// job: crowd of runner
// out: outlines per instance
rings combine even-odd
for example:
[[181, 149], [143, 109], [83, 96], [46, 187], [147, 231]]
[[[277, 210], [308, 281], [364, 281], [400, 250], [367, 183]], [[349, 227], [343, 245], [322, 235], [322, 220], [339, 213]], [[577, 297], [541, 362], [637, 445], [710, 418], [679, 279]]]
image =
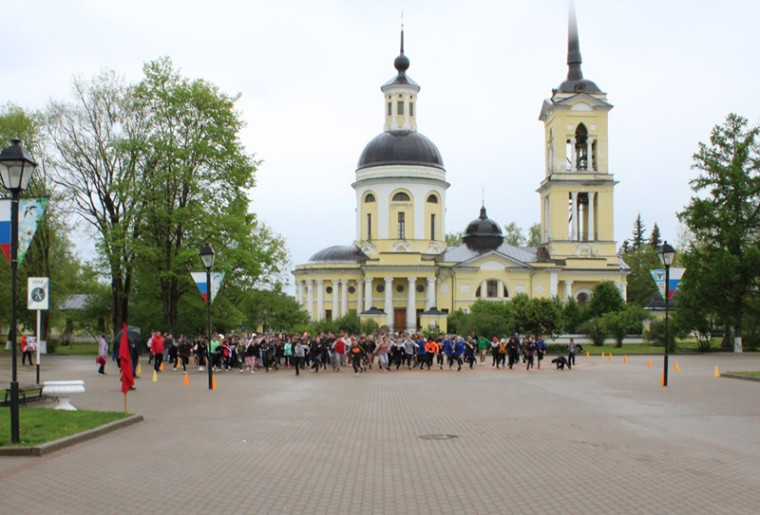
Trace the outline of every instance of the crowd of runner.
[[[158, 373], [165, 369], [164, 362], [170, 369], [186, 371], [192, 366], [203, 372], [210, 366], [215, 371], [235, 371], [254, 374], [258, 369], [267, 372], [271, 370], [292, 369], [296, 375], [307, 369], [315, 373], [324, 370], [340, 371], [349, 365], [357, 376], [375, 367], [380, 371], [445, 368], [461, 370], [465, 367], [486, 366], [490, 360], [491, 367], [509, 369], [523, 365], [528, 370], [541, 367], [547, 348], [543, 340], [528, 336], [521, 338], [516, 332], [507, 338], [449, 335], [427, 339], [422, 334], [398, 333], [381, 334], [377, 336], [349, 336], [343, 333], [329, 333], [290, 335], [242, 333], [214, 334], [210, 340], [200, 335], [191, 340], [180, 334], [178, 338], [155, 331], [146, 341], [149, 354], [148, 362]], [[569, 370], [575, 363], [575, 353], [582, 349], [570, 339], [567, 357], [559, 356], [552, 360], [558, 369], [567, 366]], [[136, 367], [140, 350], [134, 345], [132, 365]], [[114, 360], [118, 353], [114, 350]]]

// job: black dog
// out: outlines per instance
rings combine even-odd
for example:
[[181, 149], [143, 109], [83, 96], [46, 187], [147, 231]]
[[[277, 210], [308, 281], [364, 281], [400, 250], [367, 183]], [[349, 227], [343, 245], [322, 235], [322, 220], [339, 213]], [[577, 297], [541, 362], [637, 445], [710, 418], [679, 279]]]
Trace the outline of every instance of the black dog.
[[570, 365], [566, 358], [563, 356], [559, 356], [551, 360], [551, 362], [556, 364], [556, 368], [559, 370], [564, 370], [564, 368], [567, 364], [568, 370], [570, 370]]

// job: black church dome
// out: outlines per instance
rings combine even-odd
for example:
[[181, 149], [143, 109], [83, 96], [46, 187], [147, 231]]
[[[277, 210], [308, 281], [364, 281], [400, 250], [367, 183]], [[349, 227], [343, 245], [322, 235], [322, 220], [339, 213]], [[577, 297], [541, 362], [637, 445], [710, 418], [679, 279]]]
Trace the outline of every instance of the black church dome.
[[484, 205], [480, 211], [480, 215], [478, 219], [473, 220], [468, 226], [463, 237], [463, 240], [467, 247], [473, 250], [492, 250], [498, 248], [503, 242], [503, 237], [500, 225], [487, 217]]
[[387, 131], [377, 136], [369, 142], [363, 151], [356, 169], [387, 165], [414, 165], [431, 166], [444, 169], [442, 157], [436, 146], [425, 136], [415, 131]]

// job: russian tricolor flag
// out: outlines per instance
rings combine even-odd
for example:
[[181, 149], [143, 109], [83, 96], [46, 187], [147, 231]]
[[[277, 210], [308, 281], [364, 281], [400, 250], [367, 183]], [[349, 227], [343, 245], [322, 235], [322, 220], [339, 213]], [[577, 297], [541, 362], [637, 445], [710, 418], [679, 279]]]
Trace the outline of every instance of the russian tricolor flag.
[[200, 292], [204, 302], [208, 302], [209, 286], [206, 279], [207, 279], [205, 272], [192, 272], [191, 274]]
[[11, 201], [2, 201], [0, 204], [0, 246], [8, 262], [10, 262], [11, 230]]

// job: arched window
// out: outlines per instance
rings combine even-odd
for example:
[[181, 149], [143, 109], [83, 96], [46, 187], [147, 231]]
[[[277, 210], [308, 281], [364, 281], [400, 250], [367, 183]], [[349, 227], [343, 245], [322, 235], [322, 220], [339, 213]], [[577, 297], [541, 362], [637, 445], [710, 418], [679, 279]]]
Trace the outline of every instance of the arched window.
[[588, 170], [588, 132], [584, 124], [582, 123], [578, 125], [575, 134], [575, 144], [576, 166], [577, 170]]
[[371, 193], [369, 193], [365, 196], [364, 201], [366, 203], [371, 203], [376, 201], [375, 196]]
[[427, 199], [427, 202], [430, 203], [437, 204], [438, 202], [438, 198], [436, 195], [432, 194], [430, 194]]
[[393, 196], [392, 201], [397, 202], [408, 202], [411, 200], [408, 194], [404, 192], [398, 192]]

